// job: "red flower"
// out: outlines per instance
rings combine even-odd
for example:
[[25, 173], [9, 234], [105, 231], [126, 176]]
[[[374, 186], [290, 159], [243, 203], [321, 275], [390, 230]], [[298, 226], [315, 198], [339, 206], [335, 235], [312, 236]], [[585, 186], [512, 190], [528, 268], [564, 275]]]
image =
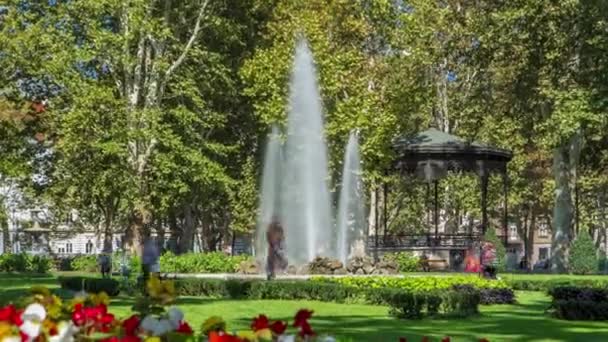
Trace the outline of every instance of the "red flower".
[[122, 325], [124, 329], [127, 336], [132, 336], [136, 335], [136, 332], [140, 324], [140, 320], [139, 316], [135, 315], [133, 315], [127, 319], [123, 321]]
[[257, 331], [269, 328], [269, 321], [268, 317], [262, 314], [261, 313], [258, 317], [254, 318], [254, 319], [251, 324], [251, 328], [253, 331]]
[[223, 333], [219, 333], [214, 331], [211, 331], [208, 336], [209, 342], [242, 342], [242, 340], [235, 336]]
[[483, 338], [478, 341], [480, 342], [489, 342], [489, 340], [485, 338]]
[[0, 309], [0, 321], [4, 321], [7, 322], [12, 321], [14, 316], [15, 316], [16, 310], [14, 306], [12, 305], [8, 305]]
[[445, 337], [440, 341], [443, 342], [450, 342], [451, 340], [449, 336]]
[[19, 326], [20, 326], [23, 324], [22, 315], [24, 311], [22, 308], [21, 310], [17, 310], [13, 316], [12, 321], [13, 324]]
[[140, 342], [142, 341], [140, 337], [136, 336], [125, 336], [120, 339], [120, 342]]
[[314, 336], [315, 334], [310, 325], [308, 322], [304, 321], [300, 326], [300, 330], [298, 334], [299, 336], [303, 337], [310, 336]]
[[287, 326], [287, 322], [283, 321], [274, 321], [270, 326], [271, 331], [275, 334], [278, 335], [282, 335], [286, 330]]
[[422, 341], [420, 342], [430, 342], [430, 340], [427, 336], [423, 336]]
[[77, 326], [83, 326], [86, 320], [84, 313], [81, 311], [74, 311], [72, 314], [72, 319], [73, 323]]
[[193, 334], [193, 330], [192, 329], [187, 322], [183, 321], [182, 321], [176, 331], [177, 332], [182, 334], [191, 335]]
[[403, 337], [400, 337], [399, 340], [399, 342], [407, 342], [407, 338]]
[[118, 342], [120, 341], [118, 337], [114, 336], [101, 340], [101, 342]]
[[312, 311], [305, 309], [300, 309], [296, 314], [294, 320], [294, 327], [300, 327], [304, 324], [306, 323], [307, 324], [309, 319], [312, 317], [313, 311]]

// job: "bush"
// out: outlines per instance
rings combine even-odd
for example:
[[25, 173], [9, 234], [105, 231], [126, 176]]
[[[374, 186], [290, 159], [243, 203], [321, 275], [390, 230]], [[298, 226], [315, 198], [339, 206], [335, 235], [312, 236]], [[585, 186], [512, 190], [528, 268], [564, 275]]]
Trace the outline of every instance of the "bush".
[[432, 291], [425, 291], [407, 290], [395, 288], [360, 288], [329, 282], [307, 281], [263, 281], [200, 279], [180, 279], [175, 282], [176, 290], [178, 295], [199, 296], [214, 298], [245, 299], [311, 300], [327, 302], [348, 303], [364, 303], [376, 305], [388, 305], [393, 315], [405, 318], [419, 318], [427, 316], [445, 315], [465, 317], [477, 313], [480, 300], [480, 293], [473, 287], [461, 289], [451, 288]]
[[33, 256], [23, 253], [18, 254], [4, 254], [0, 255], [0, 271], [5, 272], [21, 272], [42, 273], [46, 273], [51, 270], [52, 260], [45, 256], [41, 256], [37, 255]]
[[499, 272], [505, 272], [507, 267], [506, 249], [502, 241], [497, 237], [495, 229], [488, 229], [484, 236], [484, 240], [490, 242], [495, 246], [496, 254], [496, 260], [495, 260], [498, 273]]
[[79, 256], [73, 258], [70, 264], [71, 270], [83, 272], [92, 273], [99, 272], [99, 269], [96, 255], [83, 255]]
[[383, 260], [396, 262], [398, 265], [398, 271], [402, 273], [407, 272], [417, 272], [420, 267], [419, 257], [415, 256], [412, 252], [398, 252], [396, 253], [391, 253], [383, 255]]
[[85, 291], [91, 293], [97, 293], [104, 292], [111, 296], [116, 296], [120, 293], [119, 282], [113, 279], [105, 278], [74, 277], [59, 277], [58, 279], [60, 286], [64, 289], [78, 292], [81, 291]]
[[608, 320], [608, 289], [604, 288], [581, 287], [569, 286], [560, 286], [552, 289], [549, 293], [553, 299], [550, 309], [555, 317], [568, 320]]
[[571, 272], [575, 274], [591, 274], [596, 272], [598, 263], [597, 253], [595, 245], [590, 235], [585, 232], [581, 232], [573, 242], [570, 249], [569, 260], [569, 267]]
[[565, 286], [588, 287], [596, 287], [600, 288], [604, 287], [608, 287], [608, 278], [604, 279], [599, 278], [587, 279], [563, 278], [555, 278], [551, 279], [508, 279], [504, 281], [508, 286], [517, 291], [541, 291], [546, 292], [551, 290], [556, 287]]
[[160, 261], [162, 272], [171, 273], [233, 273], [237, 271], [239, 264], [243, 261], [251, 258], [248, 256], [231, 256], [221, 252], [201, 253], [192, 253], [177, 255], [169, 252], [161, 256]]
[[430, 292], [440, 290], [458, 289], [458, 290], [470, 287], [476, 289], [481, 297], [481, 304], [507, 304], [515, 302], [515, 295], [512, 289], [504, 282], [500, 280], [490, 280], [474, 276], [452, 276], [438, 277], [431, 276], [427, 277], [408, 277], [404, 278], [386, 277], [351, 277], [331, 278], [317, 277], [312, 280], [320, 282], [338, 283], [347, 286], [358, 288], [380, 289], [385, 288], [390, 288], [416, 292]]

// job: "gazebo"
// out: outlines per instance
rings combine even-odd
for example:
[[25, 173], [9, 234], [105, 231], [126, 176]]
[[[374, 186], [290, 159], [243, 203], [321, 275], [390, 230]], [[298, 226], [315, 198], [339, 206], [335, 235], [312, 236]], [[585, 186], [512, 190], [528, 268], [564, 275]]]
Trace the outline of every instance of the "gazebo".
[[[387, 184], [383, 184], [384, 192], [382, 223], [378, 222], [378, 201], [373, 209], [376, 213], [376, 231], [367, 245], [376, 251], [375, 256], [379, 250], [404, 249], [416, 247], [421, 248], [465, 248], [469, 247], [481, 237], [470, 234], [450, 234], [438, 232], [439, 213], [438, 204], [438, 183], [450, 172], [466, 172], [476, 174], [480, 180], [481, 229], [483, 235], [486, 231], [488, 224], [487, 202], [488, 180], [491, 174], [498, 174], [502, 176], [504, 201], [503, 214], [503, 223], [505, 246], [507, 242], [508, 188], [507, 163], [512, 159], [512, 152], [476, 142], [469, 142], [456, 136], [434, 129], [430, 129], [419, 133], [412, 137], [402, 137], [395, 140], [393, 147], [397, 156], [395, 162], [387, 173], [398, 173], [403, 176], [414, 176], [426, 182], [429, 190], [432, 184], [434, 191], [434, 232], [427, 231], [425, 238], [405, 234], [397, 235], [389, 235], [387, 224], [387, 200], [390, 190]], [[382, 229], [382, 238], [378, 237]]]

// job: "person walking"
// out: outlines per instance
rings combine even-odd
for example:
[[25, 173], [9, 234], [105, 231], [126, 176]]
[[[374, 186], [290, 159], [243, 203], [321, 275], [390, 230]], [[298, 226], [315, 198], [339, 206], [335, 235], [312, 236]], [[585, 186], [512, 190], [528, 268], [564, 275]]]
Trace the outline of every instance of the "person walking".
[[157, 244], [153, 239], [149, 238], [145, 242], [142, 255], [142, 266], [144, 287], [150, 277], [151, 272], [152, 273], [156, 274], [160, 273], [160, 268], [159, 259], [160, 255]]
[[270, 280], [275, 279], [277, 271], [281, 272], [286, 269], [288, 263], [285, 256], [284, 245], [284, 231], [278, 220], [274, 219], [270, 224], [267, 231], [268, 251], [266, 269], [267, 275], [267, 279]]

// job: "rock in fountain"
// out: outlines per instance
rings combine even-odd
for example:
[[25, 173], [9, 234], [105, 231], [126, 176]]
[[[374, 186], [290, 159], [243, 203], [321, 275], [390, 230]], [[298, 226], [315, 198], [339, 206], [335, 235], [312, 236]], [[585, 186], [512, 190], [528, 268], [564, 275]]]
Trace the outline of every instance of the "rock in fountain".
[[304, 39], [297, 42], [290, 86], [290, 92], [286, 149], [285, 154], [286, 158], [281, 192], [282, 196], [282, 203], [281, 217], [284, 223], [286, 242], [286, 249], [289, 262], [293, 264], [302, 264], [310, 261], [319, 255], [335, 257], [335, 238], [331, 228], [330, 199], [328, 184], [327, 150], [323, 132], [322, 103], [318, 88], [312, 53]]
[[337, 258], [345, 264], [355, 244], [355, 242], [364, 240], [364, 228], [365, 221], [362, 195], [361, 170], [358, 142], [358, 136], [356, 132], [351, 132], [345, 152], [341, 186], [337, 219]]

